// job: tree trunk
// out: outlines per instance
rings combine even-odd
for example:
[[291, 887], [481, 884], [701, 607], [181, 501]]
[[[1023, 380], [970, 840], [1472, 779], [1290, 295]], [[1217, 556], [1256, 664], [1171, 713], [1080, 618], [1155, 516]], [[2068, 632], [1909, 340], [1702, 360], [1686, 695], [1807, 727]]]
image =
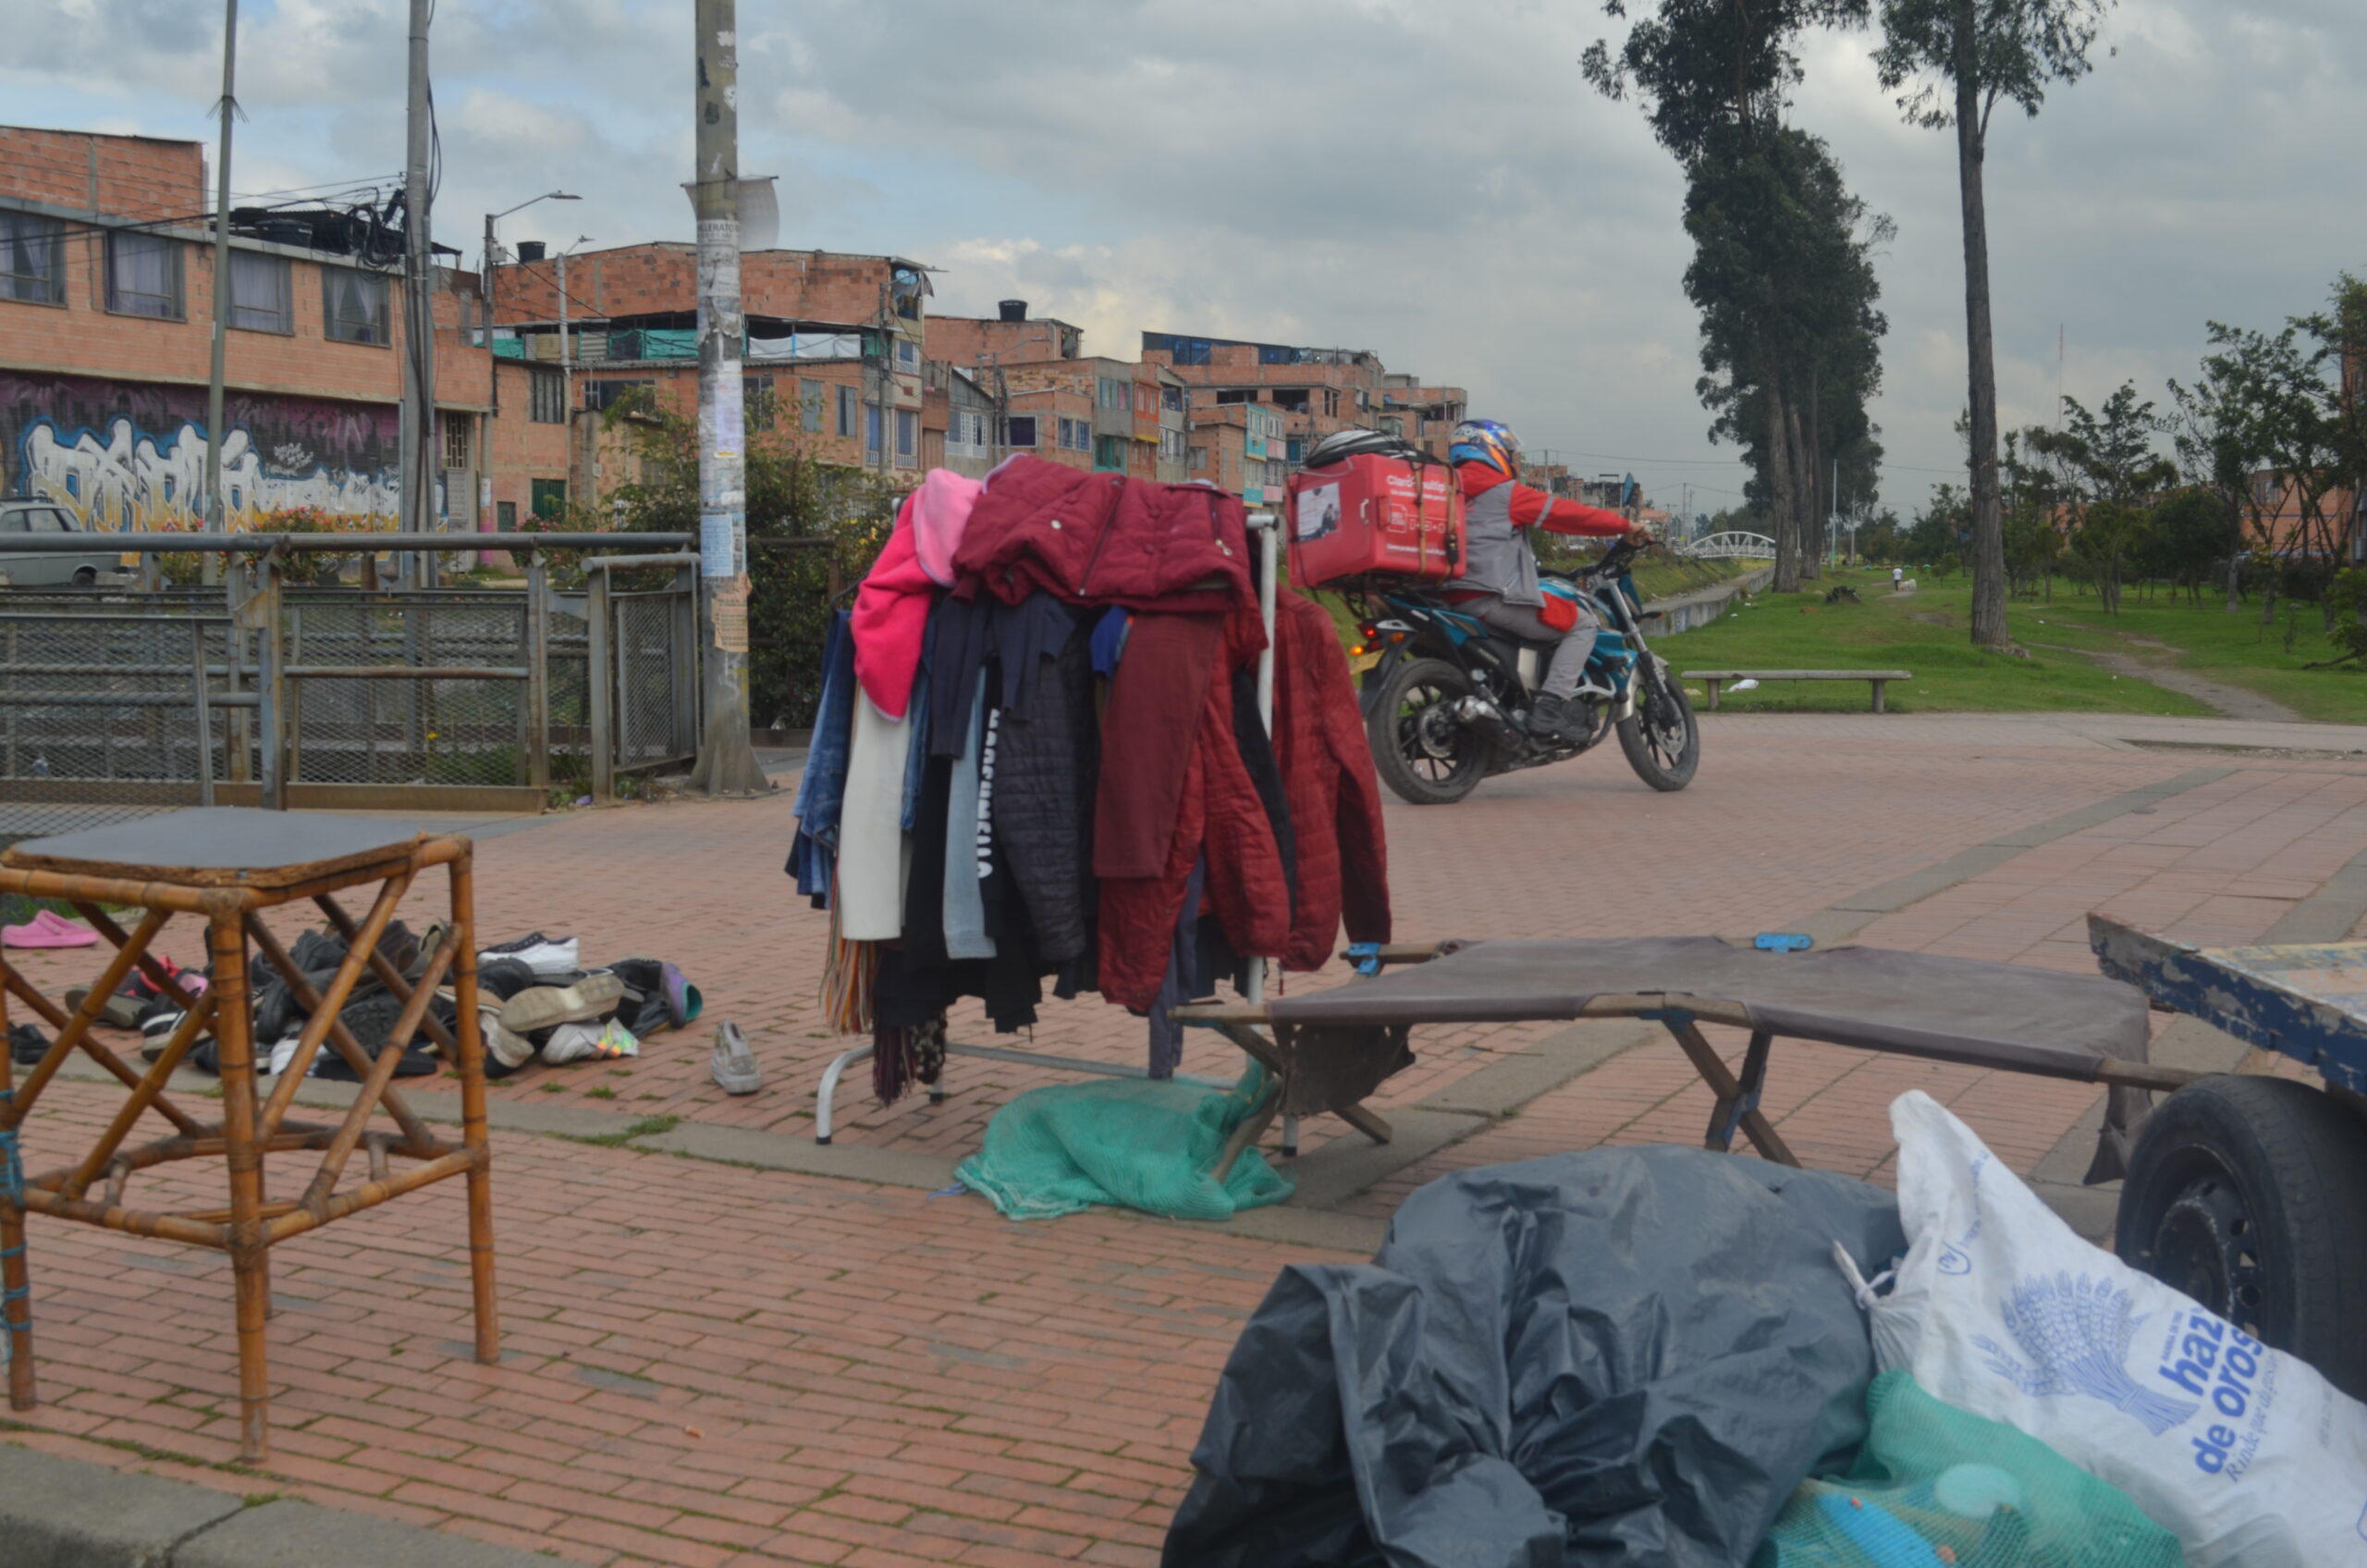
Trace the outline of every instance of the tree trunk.
[[1998, 432], [1983, 174], [1985, 129], [1975, 47], [1977, 23], [1975, 0], [1956, 0], [1954, 67], [1968, 327], [1972, 578], [1971, 636], [1976, 644], [2001, 645], [2008, 641], [1998, 466]]
[[1801, 437], [1796, 448], [1809, 479], [1806, 488], [1807, 501], [1802, 519], [1802, 573], [1804, 580], [1821, 581], [1823, 558], [1828, 545], [1828, 521], [1830, 514], [1826, 467], [1821, 451], [1821, 368], [1811, 368], [1805, 410], [1795, 410], [1796, 435]]
[[1787, 405], [1779, 373], [1772, 372], [1761, 378], [1768, 422], [1766, 447], [1768, 456], [1772, 520], [1776, 553], [1772, 590], [1778, 593], [1797, 593], [1800, 580], [1797, 522], [1797, 495], [1787, 418]]
[[1815, 581], [1821, 578], [1820, 556], [1822, 533], [1817, 508], [1821, 489], [1816, 474], [1818, 466], [1813, 443], [1804, 437], [1802, 410], [1798, 401], [1787, 403], [1785, 421], [1794, 456], [1797, 491], [1799, 502], [1795, 526], [1801, 580]]

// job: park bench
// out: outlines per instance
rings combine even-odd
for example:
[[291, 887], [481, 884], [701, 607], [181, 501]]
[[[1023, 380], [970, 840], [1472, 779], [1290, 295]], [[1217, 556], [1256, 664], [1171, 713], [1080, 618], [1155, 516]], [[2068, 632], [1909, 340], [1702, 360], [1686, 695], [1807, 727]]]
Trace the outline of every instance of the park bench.
[[1719, 710], [1722, 686], [1726, 682], [1747, 679], [1762, 681], [1866, 680], [1871, 684], [1871, 711], [1876, 714], [1885, 713], [1885, 691], [1888, 681], [1912, 679], [1911, 672], [1900, 669], [1881, 670], [1684, 670], [1682, 679], [1705, 682], [1710, 711]]

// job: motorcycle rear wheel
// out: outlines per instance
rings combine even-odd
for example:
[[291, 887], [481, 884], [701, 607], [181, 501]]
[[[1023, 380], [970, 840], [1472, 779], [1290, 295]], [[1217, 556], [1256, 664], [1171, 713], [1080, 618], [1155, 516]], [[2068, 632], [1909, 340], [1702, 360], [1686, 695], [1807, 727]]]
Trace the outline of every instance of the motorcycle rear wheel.
[[1442, 659], [1426, 658], [1406, 661], [1391, 673], [1367, 724], [1379, 778], [1403, 801], [1415, 805], [1447, 804], [1463, 800], [1487, 776], [1489, 762], [1484, 738], [1451, 717], [1450, 705], [1473, 692], [1472, 683], [1463, 672]]
[[1655, 790], [1669, 792], [1684, 790], [1693, 779], [1700, 754], [1699, 725], [1680, 681], [1670, 676], [1664, 664], [1648, 655], [1652, 663], [1637, 673], [1637, 712], [1617, 723], [1620, 745], [1639, 778]]

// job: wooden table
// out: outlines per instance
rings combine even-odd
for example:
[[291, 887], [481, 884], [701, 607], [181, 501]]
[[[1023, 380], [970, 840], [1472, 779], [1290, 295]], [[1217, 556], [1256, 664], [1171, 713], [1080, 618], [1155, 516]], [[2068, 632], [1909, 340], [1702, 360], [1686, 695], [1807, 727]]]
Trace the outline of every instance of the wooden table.
[[[477, 1002], [470, 840], [361, 818], [209, 807], [21, 843], [0, 857], [0, 891], [68, 902], [116, 950], [71, 1015], [43, 996], [0, 955], [0, 1032], [13, 998], [56, 1032], [47, 1052], [18, 1086], [6, 1051], [0, 1051], [0, 1296], [8, 1340], [10, 1404], [20, 1412], [35, 1405], [26, 1229], [28, 1212], [216, 1249], [231, 1257], [239, 1350], [240, 1458], [256, 1463], [267, 1456], [268, 1248], [447, 1177], [466, 1176], [478, 1361], [497, 1360], [488, 1143]], [[458, 1145], [436, 1138], [390, 1084], [403, 1050], [390, 1042], [372, 1060], [337, 1017], [365, 970], [404, 1007], [388, 1041], [407, 1042], [424, 1030], [460, 1071], [463, 1127]], [[130, 1091], [98, 1143], [73, 1163], [27, 1179], [17, 1139], [45, 1087], [78, 1050]], [[136, 969], [187, 1013], [143, 1075], [91, 1032], [107, 1000]], [[292, 1061], [260, 1098], [247, 950], [251, 939], [311, 1011]], [[421, 971], [406, 977], [378, 949], [379, 940], [413, 882], [439, 865], [449, 873], [449, 915], [441, 938], [423, 945]], [[227, 1207], [168, 1212], [126, 1207], [127, 1187], [137, 1173], [170, 1161], [216, 1158], [227, 1167]], [[317, 993], [260, 916], [263, 910], [309, 900], [349, 941], [349, 956]], [[337, 1051], [362, 1082], [351, 1108], [335, 1123], [289, 1120], [293, 1095], [325, 1045]], [[219, 1121], [200, 1121], [169, 1096], [170, 1075], [210, 1027], [216, 1040], [222, 1089]], [[185, 914], [203, 921], [212, 983], [193, 997], [157, 962], [153, 949], [169, 922]], [[300, 1197], [273, 1201], [267, 1194], [265, 1156], [300, 1151], [322, 1156]], [[126, 1150], [133, 1126], [151, 1109], [174, 1125], [175, 1134]], [[334, 894], [375, 883], [368, 913], [356, 923]], [[451, 986], [458, 1027], [448, 1030], [428, 1009], [439, 987]], [[360, 1149], [368, 1175], [339, 1192], [344, 1170]], [[128, 908], [143, 912], [129, 933], [106, 912]], [[393, 1125], [368, 1125], [381, 1109]]]

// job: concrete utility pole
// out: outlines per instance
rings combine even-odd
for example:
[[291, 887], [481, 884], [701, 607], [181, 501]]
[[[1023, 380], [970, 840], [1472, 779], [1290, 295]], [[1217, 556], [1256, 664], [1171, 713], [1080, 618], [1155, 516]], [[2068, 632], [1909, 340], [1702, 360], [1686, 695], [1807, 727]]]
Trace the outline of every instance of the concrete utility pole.
[[[408, 151], [405, 186], [404, 392], [401, 424], [400, 527], [407, 532], [433, 532], [436, 523], [435, 498], [437, 462], [434, 382], [434, 269], [430, 213], [431, 92], [429, 80], [428, 27], [434, 0], [410, 0]], [[421, 555], [418, 571], [422, 582], [431, 578], [432, 565]]]
[[736, 0], [695, 0], [695, 172], [693, 193], [696, 219], [699, 347], [700, 612], [705, 721], [692, 787], [711, 795], [763, 792], [769, 787], [753, 754], [744, 693], [749, 584], [746, 570], [745, 466], [737, 129]]
[[[217, 108], [220, 117], [215, 224], [212, 342], [206, 423], [207, 447], [204, 484], [201, 500], [203, 528], [218, 533], [227, 526], [221, 483], [224, 437], [227, 327], [230, 305], [228, 227], [231, 194], [230, 173], [233, 119], [236, 113], [235, 84], [235, 48], [238, 0], [226, 0], [222, 93]], [[211, 554], [205, 558], [206, 581], [215, 581], [219, 561]]]

